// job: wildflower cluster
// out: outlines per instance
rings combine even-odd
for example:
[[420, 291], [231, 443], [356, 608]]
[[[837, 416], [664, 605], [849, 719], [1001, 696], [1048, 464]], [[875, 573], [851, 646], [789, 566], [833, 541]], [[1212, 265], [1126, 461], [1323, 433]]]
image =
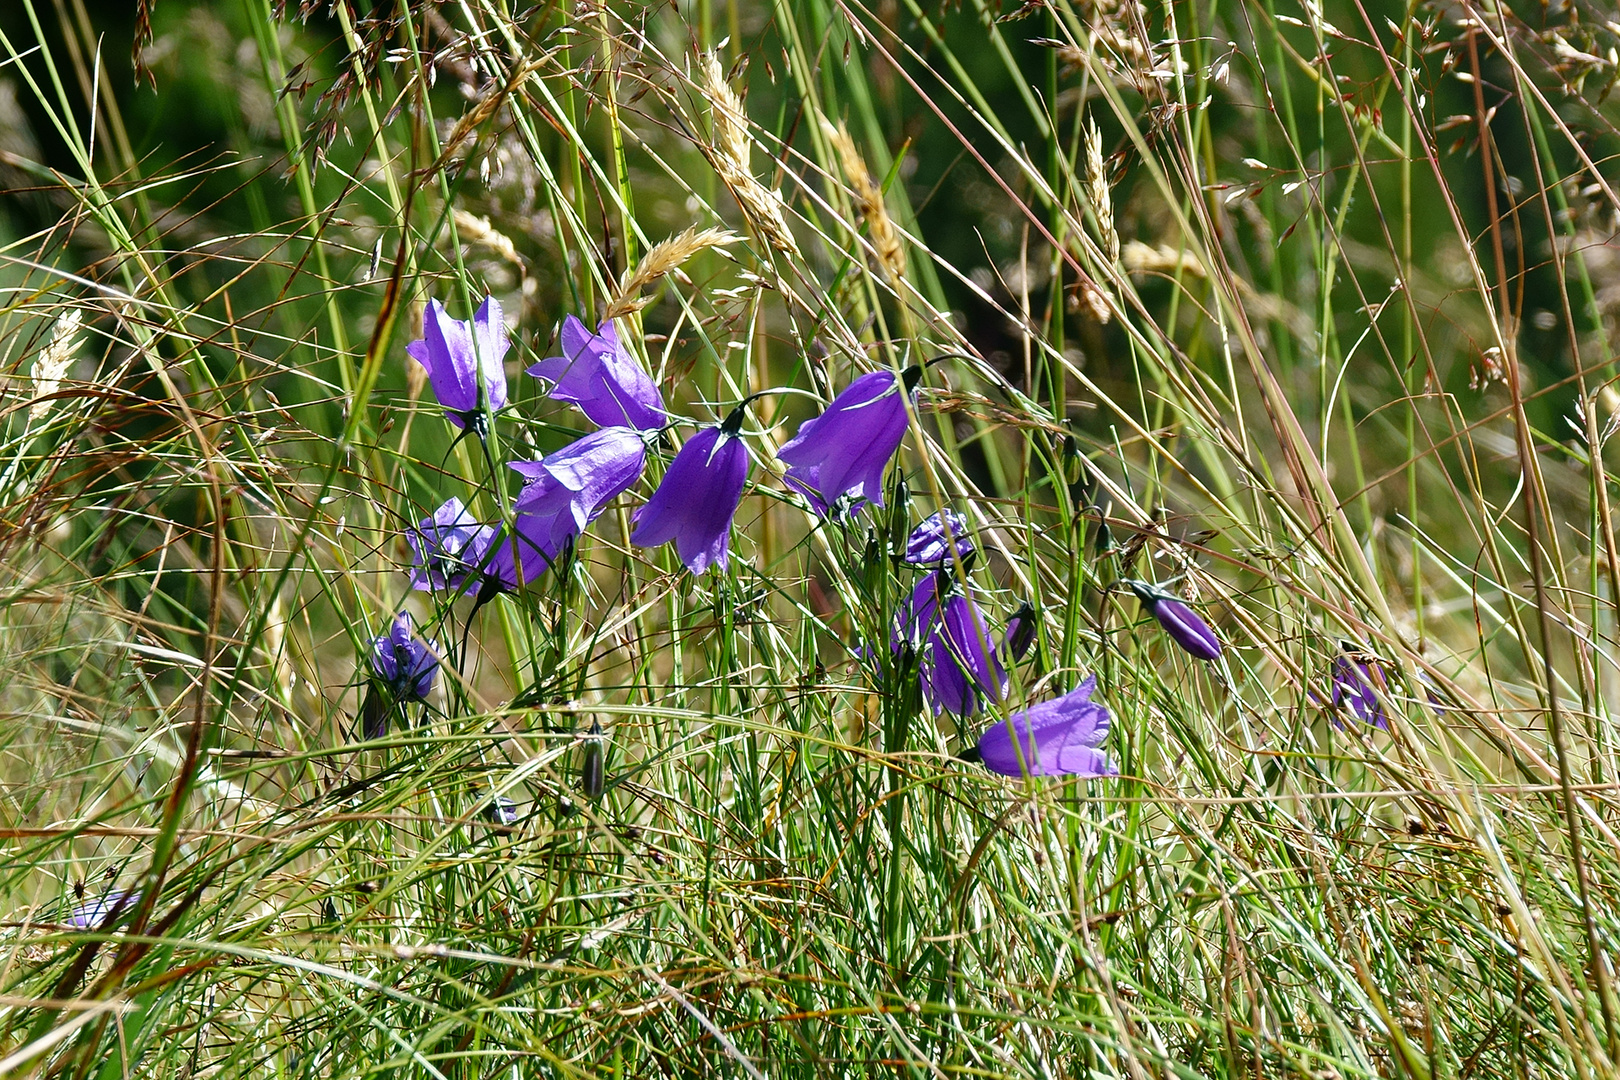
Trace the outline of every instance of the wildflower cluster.
[[[567, 559], [589, 526], [619, 497], [640, 483], [653, 442], [681, 422], [668, 411], [657, 383], [626, 349], [611, 318], [592, 330], [571, 314], [560, 328], [561, 355], [547, 358], [525, 369], [548, 385], [547, 397], [576, 406], [598, 429], [543, 458], [506, 463], [524, 481], [503, 521], [481, 521], [455, 496], [405, 532], [414, 557], [412, 589], [476, 597], [476, 606], [533, 585]], [[949, 508], [933, 514], [908, 536], [901, 559], [922, 571], [891, 625], [890, 649], [915, 676], [922, 700], [935, 716], [949, 713], [959, 721], [993, 709], [999, 716], [967, 754], [1001, 775], [1113, 775], [1116, 770], [1100, 746], [1110, 729], [1107, 709], [1092, 700], [1094, 676], [1062, 697], [1007, 714], [1011, 668], [1025, 656], [1036, 637], [1035, 610], [1027, 604], [1007, 623], [999, 641], [972, 590], [971, 571], [978, 554], [966, 516]], [[886, 472], [905, 438], [923, 367], [860, 374], [778, 451], [786, 485], [822, 517], [850, 521], [867, 506], [884, 506]], [[695, 576], [728, 566], [731, 530], [754, 463], [742, 429], [749, 398], [684, 441], [649, 498], [632, 513], [631, 544], [646, 548], [672, 543], [680, 562]], [[421, 339], [411, 342], [406, 352], [422, 365], [449, 423], [489, 445], [493, 419], [509, 402], [502, 360], [510, 346], [499, 303], [488, 297], [468, 324], [451, 318], [436, 300], [425, 307]], [[410, 616], [402, 612], [372, 645], [371, 688], [361, 712], [365, 736], [379, 737], [405, 704], [427, 700], [441, 660], [416, 634]], [[1190, 607], [1155, 585], [1126, 582], [1174, 641], [1196, 658], [1214, 661], [1222, 653], [1219, 639]], [[601, 790], [600, 730], [592, 729], [595, 780], [586, 787]]]

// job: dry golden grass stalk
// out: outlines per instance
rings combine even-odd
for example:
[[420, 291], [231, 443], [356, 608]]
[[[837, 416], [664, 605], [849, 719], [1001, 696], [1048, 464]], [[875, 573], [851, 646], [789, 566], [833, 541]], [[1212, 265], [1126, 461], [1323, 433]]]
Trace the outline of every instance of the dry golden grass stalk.
[[60, 388], [60, 384], [76, 357], [79, 347], [79, 334], [82, 318], [78, 309], [71, 309], [57, 320], [50, 340], [37, 357], [32, 368], [33, 395], [36, 399], [29, 409], [29, 420], [36, 420], [47, 414], [55, 403], [46, 399]]
[[756, 180], [750, 169], [751, 142], [748, 138], [742, 100], [726, 80], [717, 57], [711, 53], [701, 58], [702, 88], [711, 105], [713, 129], [710, 159], [721, 179], [732, 193], [752, 227], [773, 246], [786, 253], [797, 256], [799, 249], [787, 225], [780, 194]]
[[493, 227], [489, 219], [456, 208], [453, 212], [453, 219], [459, 233], [472, 242], [483, 245], [519, 267], [524, 267], [524, 261], [516, 250], [511, 239]]
[[888, 213], [881, 188], [874, 180], [842, 120], [836, 127], [823, 118], [822, 128], [838, 156], [843, 170], [867, 224], [869, 238], [877, 254], [879, 262], [891, 284], [897, 288], [905, 273], [905, 257], [898, 233]]
[[1094, 120], [1088, 116], [1085, 131], [1085, 178], [1088, 200], [1091, 204], [1098, 232], [1098, 239], [1110, 262], [1117, 262], [1120, 256], [1120, 241], [1116, 229], [1111, 200], [1111, 188], [1107, 179], [1100, 133]]
[[1203, 268], [1191, 251], [1180, 251], [1162, 243], [1156, 248], [1137, 240], [1132, 240], [1125, 244], [1121, 253], [1121, 260], [1127, 272], [1134, 275], [1149, 273], [1173, 274], [1178, 271], [1200, 277], [1204, 276]]
[[462, 115], [449, 135], [443, 142], [439, 157], [425, 173], [432, 176], [462, 152], [464, 146], [482, 124], [492, 116], [523, 84], [526, 79], [546, 63], [547, 58], [543, 58], [525, 61], [514, 66], [504, 84], [485, 93], [468, 112]]
[[691, 256], [705, 249], [722, 249], [741, 241], [741, 237], [727, 230], [712, 228], [699, 231], [695, 227], [653, 245], [633, 270], [627, 273], [616, 295], [608, 306], [605, 318], [614, 319], [640, 310], [652, 301], [652, 296], [640, 297], [642, 291], [682, 265]]

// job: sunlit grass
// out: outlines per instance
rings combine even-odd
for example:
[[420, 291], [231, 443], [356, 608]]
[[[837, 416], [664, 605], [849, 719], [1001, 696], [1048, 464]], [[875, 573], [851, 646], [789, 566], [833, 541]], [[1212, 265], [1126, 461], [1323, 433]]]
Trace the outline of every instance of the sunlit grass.
[[[561, 9], [401, 4], [386, 15], [157, 4], [149, 59], [160, 97], [131, 95], [89, 13], [25, 1], [0, 42], [0, 767], [4, 828], [0, 1070], [56, 1075], [825, 1076], [1611, 1076], [1620, 1050], [1614, 637], [1620, 573], [1604, 454], [1620, 413], [1611, 367], [1620, 278], [1612, 11], [1193, 4], [725, 5]], [[521, 370], [555, 351], [559, 322], [612, 315], [677, 416], [710, 425], [758, 390], [745, 432], [756, 459], [725, 572], [693, 580], [669, 549], [630, 546], [630, 520], [691, 425], [664, 439], [643, 482], [595, 523], [562, 573], [485, 606], [409, 590], [405, 529], [453, 494], [489, 521], [509, 515], [517, 484], [503, 462], [553, 452], [592, 427]], [[934, 718], [888, 637], [917, 573], [896, 558], [911, 527], [942, 506], [965, 513], [981, 553], [969, 576], [996, 633], [1027, 599], [1040, 627], [1006, 709], [1052, 698], [1096, 674], [1120, 778], [1007, 781], [955, 757], [1002, 714]], [[929, 369], [886, 508], [824, 522], [782, 485], [773, 452], [855, 375], [950, 355]], [[509, 312], [511, 397], [488, 454], [449, 426], [405, 349], [431, 296], [465, 319], [488, 292]], [[358, 729], [370, 641], [404, 607], [451, 662], [418, 720], [367, 742]], [[1120, 582], [1152, 580], [1191, 600], [1226, 644], [1209, 665], [1181, 653]], [[1387, 731], [1330, 706], [1334, 663], [1347, 644], [1375, 675]], [[122, 888], [143, 898], [116, 926], [70, 926], [72, 911]], [[164, 95], [188, 95], [203, 150], [174, 143]], [[594, 723], [605, 735], [605, 792], [581, 790]]]

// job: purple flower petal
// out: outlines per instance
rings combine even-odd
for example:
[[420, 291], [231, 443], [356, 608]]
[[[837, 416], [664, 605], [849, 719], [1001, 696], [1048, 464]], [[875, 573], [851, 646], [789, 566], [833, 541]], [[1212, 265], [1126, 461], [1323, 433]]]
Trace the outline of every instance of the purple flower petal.
[[[512, 461], [509, 466], [528, 480], [514, 502], [517, 558], [524, 581], [536, 581], [554, 564], [561, 552], [595, 520], [613, 499], [636, 483], [645, 469], [645, 445], [639, 433], [626, 427], [606, 427], [583, 437], [539, 461]], [[513, 559], [513, 545], [507, 543], [495, 558], [495, 573], [515, 589], [518, 577]]]
[[545, 359], [527, 368], [528, 374], [554, 382], [549, 398], [575, 403], [592, 421], [603, 427], [628, 427], [646, 431], [664, 426], [667, 416], [658, 387], [622, 345], [612, 320], [602, 322], [596, 334], [591, 334], [580, 320], [570, 314], [565, 318], [560, 337], [564, 355]]
[[1388, 720], [1379, 698], [1375, 684], [1377, 677], [1371, 664], [1342, 653], [1334, 659], [1330, 698], [1334, 707], [1346, 707], [1363, 723], [1387, 730]]
[[952, 579], [942, 570], [925, 575], [915, 586], [895, 629], [894, 646], [909, 644], [916, 650], [923, 698], [936, 715], [945, 710], [964, 717], [980, 710], [984, 699], [999, 700], [1006, 693], [1007, 677], [982, 610], [953, 584]]
[[1178, 645], [1195, 658], [1208, 661], [1216, 660], [1223, 650], [1220, 640], [1206, 622], [1185, 603], [1162, 589], [1145, 582], [1131, 581], [1126, 583], [1165, 631]]
[[412, 588], [419, 590], [460, 590], [479, 565], [478, 556], [487, 549], [494, 532], [493, 527], [477, 523], [458, 498], [451, 497], [416, 527], [406, 531], [406, 537], [415, 554], [415, 568], [411, 582]]
[[374, 674], [389, 687], [397, 700], [424, 700], [436, 682], [438, 658], [427, 645], [415, 636], [413, 622], [409, 613], [401, 612], [394, 620], [389, 631], [373, 640], [371, 663]]
[[680, 449], [651, 500], [634, 513], [631, 543], [640, 547], [653, 547], [674, 540], [679, 558], [695, 576], [703, 574], [712, 565], [724, 569], [728, 562], [730, 531], [751, 466], [747, 449], [740, 437], [718, 426], [707, 428], [692, 437]]
[[489, 412], [496, 412], [507, 404], [507, 392], [503, 361], [509, 345], [500, 303], [489, 296], [476, 312], [472, 324], [450, 318], [442, 304], [430, 299], [423, 313], [423, 337], [407, 345], [407, 353], [426, 368], [431, 388], [446, 411], [446, 418], [457, 427], [464, 427], [480, 410], [480, 379]]
[[1108, 735], [1111, 718], [1106, 708], [1090, 700], [1096, 681], [1092, 675], [1071, 693], [1014, 714], [986, 730], [977, 744], [981, 761], [991, 771], [1010, 777], [1063, 775], [1098, 776], [1117, 775], [1117, 770], [1099, 748]]
[[861, 375], [840, 393], [820, 417], [804, 422], [794, 439], [783, 445], [776, 456], [789, 465], [785, 478], [796, 489], [815, 496], [811, 500], [820, 514], [846, 496], [853, 502], [867, 501], [883, 506], [883, 474], [903, 439], [908, 423], [905, 396], [894, 373], [885, 371]]
[[1002, 651], [1007, 657], [1009, 663], [1015, 663], [1022, 659], [1034, 642], [1038, 629], [1035, 619], [1035, 608], [1026, 600], [1008, 622], [1004, 632]]
[[113, 889], [99, 898], [82, 903], [74, 907], [63, 916], [61, 921], [63, 925], [80, 930], [93, 930], [115, 922], [132, 913], [142, 898], [142, 891], [138, 889]]
[[930, 516], [911, 532], [903, 558], [905, 562], [916, 564], [936, 563], [951, 559], [953, 546], [958, 558], [965, 559], [976, 550], [969, 536], [968, 522], [963, 515], [947, 508]]

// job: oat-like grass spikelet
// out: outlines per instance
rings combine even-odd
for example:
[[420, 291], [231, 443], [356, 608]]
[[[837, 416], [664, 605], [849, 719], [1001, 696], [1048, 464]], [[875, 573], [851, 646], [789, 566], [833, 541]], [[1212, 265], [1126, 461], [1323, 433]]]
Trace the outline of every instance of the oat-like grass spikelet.
[[35, 360], [32, 371], [34, 401], [29, 410], [29, 420], [38, 420], [49, 412], [55, 403], [48, 398], [60, 388], [60, 384], [78, 354], [82, 318], [78, 309], [71, 309], [57, 320], [50, 340]]
[[1110, 263], [1117, 262], [1120, 256], [1120, 240], [1116, 229], [1111, 199], [1111, 187], [1107, 179], [1100, 132], [1094, 120], [1088, 116], [1085, 131], [1085, 178], [1087, 194], [1095, 219], [1099, 241]]
[[748, 137], [742, 99], [726, 80], [717, 57], [713, 53], [704, 55], [701, 63], [702, 89], [711, 106], [713, 129], [709, 156], [722, 181], [732, 193], [753, 228], [775, 248], [792, 255], [799, 255], [799, 249], [787, 225], [780, 193], [764, 185], [753, 176], [750, 165], [751, 142]]
[[1137, 240], [1132, 240], [1124, 245], [1121, 256], [1125, 270], [1132, 275], [1151, 273], [1174, 274], [1178, 271], [1199, 277], [1204, 277], [1203, 267], [1191, 252], [1178, 250], [1165, 244], [1154, 247]]
[[888, 213], [881, 188], [873, 179], [845, 124], [841, 121], [836, 127], [823, 118], [823, 130], [837, 154], [844, 173], [854, 194], [868, 228], [868, 234], [882, 268], [892, 285], [897, 287], [905, 272], [905, 257], [898, 233]]
[[508, 261], [520, 267], [525, 265], [510, 238], [493, 227], [488, 218], [472, 214], [460, 209], [454, 209], [453, 218], [458, 231], [469, 240], [493, 251]]
[[707, 249], [723, 249], [742, 240], [741, 236], [724, 229], [710, 228], [699, 231], [694, 227], [658, 243], [648, 250], [637, 266], [626, 275], [616, 295], [609, 305], [605, 317], [611, 319], [638, 311], [651, 302], [652, 296], [641, 297], [642, 291], [679, 267], [694, 254]]

